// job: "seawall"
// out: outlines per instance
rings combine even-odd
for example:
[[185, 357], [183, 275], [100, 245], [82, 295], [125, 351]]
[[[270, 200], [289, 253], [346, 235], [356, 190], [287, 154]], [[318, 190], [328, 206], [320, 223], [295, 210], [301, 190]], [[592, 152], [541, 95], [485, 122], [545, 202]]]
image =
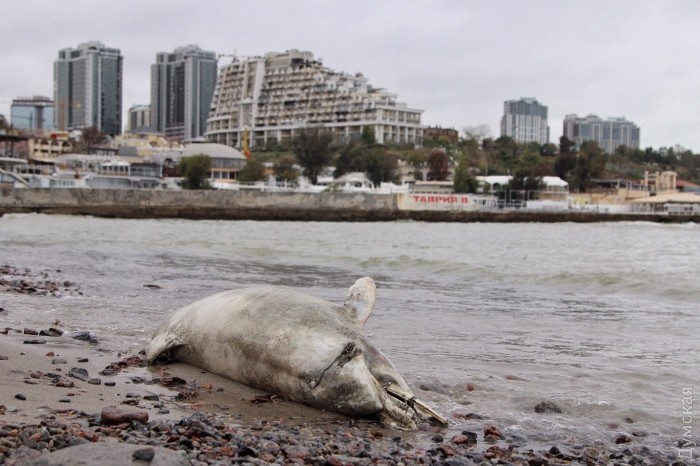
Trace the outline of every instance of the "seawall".
[[173, 218], [196, 219], [313, 221], [387, 221], [408, 220], [432, 222], [549, 222], [648, 221], [670, 223], [700, 222], [700, 216], [670, 216], [663, 214], [615, 214], [576, 212], [513, 210], [485, 211], [471, 210], [403, 210], [399, 208], [398, 194], [345, 193], [308, 193], [204, 190], [198, 191], [124, 190], [92, 189], [23, 189], [5, 188], [0, 191], [0, 215], [8, 213], [34, 213], [80, 215], [121, 218]]

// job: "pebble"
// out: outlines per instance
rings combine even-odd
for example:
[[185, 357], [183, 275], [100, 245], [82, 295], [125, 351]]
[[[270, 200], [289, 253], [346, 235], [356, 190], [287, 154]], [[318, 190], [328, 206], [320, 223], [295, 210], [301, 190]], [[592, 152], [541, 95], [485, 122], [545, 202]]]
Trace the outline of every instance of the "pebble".
[[147, 424], [149, 416], [147, 411], [140, 409], [135, 409], [111, 407], [102, 408], [101, 415], [101, 421], [103, 425], [115, 425], [137, 421], [143, 424]]
[[83, 368], [75, 368], [75, 367], [70, 369], [68, 375], [71, 377], [76, 378], [83, 381], [87, 381], [89, 378], [89, 374], [87, 370]]
[[[423, 445], [414, 434], [377, 435], [376, 424], [358, 428], [358, 423], [351, 424], [339, 422], [321, 427], [305, 425], [285, 425], [283, 420], [266, 420], [243, 426], [235, 415], [197, 413], [179, 420], [160, 420], [149, 422], [146, 410], [106, 407], [100, 415], [76, 414], [85, 419], [66, 419], [50, 416], [26, 425], [7, 423], [0, 418], [0, 464], [25, 464], [30, 456], [33, 462], [43, 452], [52, 452], [41, 457], [41, 465], [70, 464], [76, 458], [84, 459], [87, 464], [191, 464], [195, 465], [250, 464], [312, 464], [343, 465], [400, 464], [451, 465], [520, 464], [534, 466], [552, 464], [671, 464], [668, 456], [641, 446], [627, 446], [621, 451], [600, 446], [564, 445], [536, 451], [529, 444], [521, 448], [498, 440], [483, 451], [476, 451], [473, 443], [461, 443], [463, 438], [476, 440], [476, 432], [465, 431], [453, 437], [455, 441], [445, 443], [443, 434], [433, 433]], [[497, 426], [487, 425], [485, 431], [501, 433]], [[163, 462], [167, 453], [172, 455], [168, 461], [177, 460], [181, 463]], [[562, 454], [562, 448], [572, 453]]]
[[24, 401], [26, 400], [26, 396], [20, 393], [17, 393], [14, 398], [20, 400]]
[[536, 405], [534, 409], [536, 413], [562, 413], [561, 408], [556, 404], [550, 401], [543, 401]]

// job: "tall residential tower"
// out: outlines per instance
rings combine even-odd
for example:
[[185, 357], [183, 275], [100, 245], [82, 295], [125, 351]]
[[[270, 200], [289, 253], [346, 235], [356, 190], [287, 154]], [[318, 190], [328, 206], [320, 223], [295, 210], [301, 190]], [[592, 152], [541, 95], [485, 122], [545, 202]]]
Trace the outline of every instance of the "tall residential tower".
[[563, 125], [563, 135], [580, 146], [585, 141], [596, 141], [604, 151], [611, 154], [620, 146], [625, 146], [632, 149], [636, 149], [640, 147], [640, 128], [635, 124], [623, 118], [609, 118], [605, 120], [595, 115], [589, 115], [585, 117], [579, 117], [575, 114], [570, 114], [565, 117]]
[[204, 134], [217, 76], [217, 58], [214, 52], [202, 51], [196, 44], [178, 48], [172, 53], [157, 53], [156, 63], [151, 66], [151, 127], [170, 138], [187, 141], [199, 138]]
[[54, 115], [55, 127], [60, 130], [70, 130], [94, 127], [111, 136], [121, 134], [122, 106], [122, 89], [123, 59], [119, 49], [105, 47], [102, 43], [94, 41], [81, 44], [76, 48], [66, 48], [59, 51], [59, 58], [54, 64], [54, 94], [55, 108]]
[[535, 142], [541, 144], [549, 143], [548, 111], [547, 107], [541, 104], [535, 98], [520, 98], [522, 99], [505, 101], [504, 106], [504, 114], [501, 120], [501, 136], [507, 136], [520, 143]]
[[321, 126], [334, 133], [337, 137], [346, 139], [359, 138], [364, 127], [372, 128], [378, 143], [421, 144], [423, 136], [423, 127], [420, 121], [422, 110], [412, 109], [397, 101], [397, 96], [374, 86], [360, 73], [350, 74], [328, 69], [308, 51], [291, 50], [283, 53], [268, 53], [264, 57], [234, 58], [233, 62], [220, 70], [212, 103], [212, 110], [207, 125], [207, 137], [212, 141], [240, 148], [246, 136], [248, 147], [258, 147], [290, 141], [301, 129], [313, 126]]

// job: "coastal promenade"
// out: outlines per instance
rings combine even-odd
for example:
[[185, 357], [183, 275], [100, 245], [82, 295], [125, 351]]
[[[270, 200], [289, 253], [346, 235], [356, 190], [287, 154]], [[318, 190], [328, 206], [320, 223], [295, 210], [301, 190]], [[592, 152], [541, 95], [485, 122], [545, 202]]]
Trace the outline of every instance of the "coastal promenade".
[[0, 190], [0, 215], [11, 213], [38, 213], [123, 218], [169, 218], [227, 220], [339, 221], [396, 221], [407, 220], [431, 222], [574, 222], [647, 221], [665, 223], [700, 222], [700, 216], [674, 216], [663, 213], [654, 214], [606, 213], [574, 211], [540, 211], [528, 209], [493, 209], [485, 210], [455, 205], [439, 205], [408, 209], [400, 199], [407, 194], [341, 193], [309, 193], [206, 190], [190, 191], [79, 189], [8, 189]]

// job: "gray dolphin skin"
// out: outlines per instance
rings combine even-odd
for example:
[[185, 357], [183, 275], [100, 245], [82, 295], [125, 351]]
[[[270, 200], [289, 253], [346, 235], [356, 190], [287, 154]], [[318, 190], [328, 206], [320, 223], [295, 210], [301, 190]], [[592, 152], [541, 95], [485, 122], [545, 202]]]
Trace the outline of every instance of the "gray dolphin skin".
[[221, 292], [184, 307], [174, 313], [158, 328], [146, 350], [146, 359], [149, 364], [165, 359], [183, 361], [233, 380], [294, 401], [356, 417], [374, 417], [400, 428], [415, 429], [417, 421], [425, 417], [446, 425], [446, 420], [415, 398], [411, 390], [388, 358], [364, 338], [362, 330], [374, 307], [376, 292], [375, 283], [370, 277], [359, 279], [349, 290], [342, 306], [306, 294], [282, 287], [259, 287]]

